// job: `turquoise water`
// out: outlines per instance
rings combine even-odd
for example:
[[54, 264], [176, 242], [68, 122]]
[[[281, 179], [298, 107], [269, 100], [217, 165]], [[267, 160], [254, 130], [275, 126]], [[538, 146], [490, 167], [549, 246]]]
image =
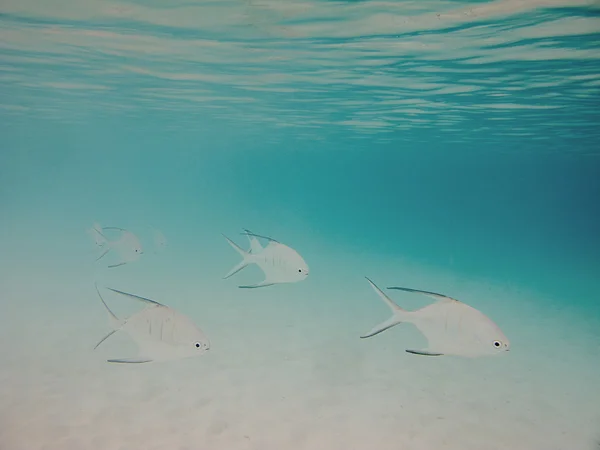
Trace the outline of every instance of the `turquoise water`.
[[[182, 449], [487, 449], [560, 450], [591, 449], [600, 441], [600, 302], [600, 151], [600, 9], [595, 1], [332, 2], [328, 1], [115, 2], [55, 0], [40, 2], [7, 0], [0, 7], [0, 339], [0, 449]], [[451, 357], [429, 358], [408, 354], [404, 349], [426, 347], [426, 341], [413, 325], [403, 324], [370, 339], [358, 339], [390, 313], [365, 280], [366, 275], [381, 287], [396, 285], [444, 293], [483, 311], [512, 341], [509, 355], [471, 360]], [[110, 330], [106, 313], [94, 290], [95, 283], [158, 300], [189, 316], [211, 338], [211, 351], [201, 357], [155, 364], [113, 365], [106, 359], [136, 355], [131, 340], [121, 332], [92, 352], [94, 345]], [[297, 249], [311, 269], [307, 280], [246, 291], [236, 286], [261, 281], [264, 274], [252, 266], [224, 281], [223, 277], [240, 259], [221, 233], [248, 249], [244, 227]], [[141, 259], [110, 270], [87, 231], [95, 222], [135, 232], [145, 249]], [[119, 316], [139, 310], [138, 304], [106, 292], [105, 299]], [[430, 303], [422, 297], [390, 291], [389, 296], [410, 311]], [[153, 229], [161, 230], [169, 244], [160, 251], [154, 247]]]

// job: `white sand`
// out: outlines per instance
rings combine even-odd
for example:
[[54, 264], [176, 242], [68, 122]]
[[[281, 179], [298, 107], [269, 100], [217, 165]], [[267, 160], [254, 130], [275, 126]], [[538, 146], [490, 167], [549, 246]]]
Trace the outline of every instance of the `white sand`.
[[[372, 339], [360, 340], [358, 336], [388, 314], [368, 286], [347, 300], [332, 298], [327, 302], [305, 304], [273, 298], [262, 299], [256, 291], [241, 300], [239, 291], [229, 290], [231, 297], [216, 294], [201, 307], [203, 320], [198, 320], [213, 341], [213, 350], [203, 357], [164, 364], [114, 365], [105, 362], [105, 357], [130, 356], [135, 349], [124, 334], [114, 336], [95, 352], [90, 351], [107, 330], [107, 320], [86, 282], [70, 290], [76, 296], [56, 302], [60, 287], [33, 301], [34, 287], [2, 292], [2, 369], [0, 373], [0, 450], [217, 450], [360, 450], [444, 449], [461, 450], [560, 450], [593, 449], [594, 433], [600, 432], [600, 406], [598, 336], [583, 336], [570, 326], [573, 317], [552, 316], [524, 306], [523, 316], [511, 319], [509, 315], [499, 317], [515, 348], [506, 357], [471, 360], [417, 357], [403, 352], [407, 346], [419, 346], [424, 342], [413, 326], [399, 326]], [[342, 304], [360, 298], [363, 303], [359, 310], [344, 309]], [[508, 302], [508, 294], [493, 289], [495, 297]], [[192, 299], [193, 285], [179, 297]], [[478, 286], [479, 292], [490, 292], [487, 287]]]

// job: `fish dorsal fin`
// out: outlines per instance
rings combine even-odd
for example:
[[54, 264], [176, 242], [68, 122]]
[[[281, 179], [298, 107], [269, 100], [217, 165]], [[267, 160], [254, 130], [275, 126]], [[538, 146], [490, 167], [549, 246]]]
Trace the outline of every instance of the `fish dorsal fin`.
[[269, 241], [278, 243], [280, 242], [272, 238], [265, 236], [256, 234], [252, 232], [247, 229], [244, 229], [244, 233], [240, 233], [247, 236], [251, 236], [265, 239]]
[[458, 300], [448, 296], [441, 294], [429, 291], [420, 290], [402, 287], [389, 287], [386, 289], [395, 290], [399, 290], [413, 293], [417, 293], [428, 296], [442, 302], [458, 302]]
[[102, 230], [116, 230], [124, 232], [127, 232], [128, 230], [118, 227], [103, 227]]
[[167, 306], [160, 303], [150, 299], [121, 291], [107, 287], [107, 289], [125, 296], [150, 304], [163, 307]]
[[258, 239], [251, 235], [247, 235], [250, 244], [250, 248], [247, 253], [256, 254], [262, 252], [263, 248]]

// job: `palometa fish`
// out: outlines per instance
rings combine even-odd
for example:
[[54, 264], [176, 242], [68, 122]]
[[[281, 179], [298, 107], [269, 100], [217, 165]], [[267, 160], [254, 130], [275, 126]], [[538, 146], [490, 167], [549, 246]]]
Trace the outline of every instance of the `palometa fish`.
[[[95, 223], [93, 229], [96, 234], [96, 244], [101, 248], [105, 248], [104, 252], [95, 260], [98, 261], [112, 250], [119, 254], [121, 261], [115, 264], [110, 265], [107, 267], [112, 268], [117, 267], [138, 260], [143, 253], [142, 245], [136, 235], [127, 230], [116, 227], [100, 227]], [[113, 240], [108, 239], [103, 232], [105, 230], [116, 230], [121, 232], [120, 238]]]
[[392, 287], [388, 288], [427, 295], [439, 301], [414, 311], [408, 311], [401, 308], [397, 305], [367, 277], [374, 290], [388, 306], [392, 312], [392, 317], [376, 326], [368, 333], [360, 338], [367, 338], [375, 335], [403, 322], [414, 324], [417, 328], [428, 340], [428, 348], [421, 350], [413, 350], [407, 349], [406, 352], [419, 355], [434, 356], [449, 355], [467, 357], [473, 357], [497, 355], [510, 350], [510, 342], [497, 325], [479, 311], [455, 299], [436, 293], [400, 287]]
[[123, 331], [129, 335], [139, 347], [139, 353], [136, 357], [113, 359], [107, 361], [114, 363], [135, 363], [160, 362], [202, 355], [210, 349], [210, 341], [206, 336], [190, 319], [171, 308], [150, 299], [109, 288], [109, 290], [142, 302], [146, 305], [144, 309], [124, 319], [119, 319], [110, 309], [102, 297], [96, 284], [97, 292], [108, 313], [111, 326], [114, 329], [98, 342], [94, 349], [117, 331]]
[[[241, 288], [256, 288], [274, 285], [284, 283], [292, 283], [304, 280], [309, 274], [309, 269], [306, 263], [300, 255], [293, 249], [271, 238], [256, 235], [245, 229], [246, 235], [255, 239], [250, 239], [251, 248], [249, 252], [244, 250], [224, 235], [225, 238], [229, 243], [243, 258], [241, 262], [231, 269], [229, 273], [224, 276], [224, 279], [228, 278], [241, 270], [250, 264], [256, 264], [265, 273], [265, 279], [261, 282], [253, 285], [239, 286]], [[255, 238], [260, 237], [270, 242], [263, 248]]]
[[159, 230], [154, 228], [152, 229], [153, 233], [153, 240], [155, 253], [158, 253], [164, 250], [167, 246], [167, 240], [163, 233]]

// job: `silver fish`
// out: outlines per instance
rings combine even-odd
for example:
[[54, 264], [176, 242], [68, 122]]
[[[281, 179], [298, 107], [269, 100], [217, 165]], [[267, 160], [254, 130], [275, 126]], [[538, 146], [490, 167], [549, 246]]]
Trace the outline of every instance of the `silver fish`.
[[239, 286], [241, 288], [254, 288], [270, 286], [276, 284], [297, 282], [306, 279], [309, 274], [309, 270], [308, 266], [302, 257], [293, 249], [273, 239], [255, 234], [245, 229], [245, 234], [250, 237], [267, 239], [270, 242], [263, 248], [258, 241], [250, 239], [251, 248], [249, 252], [244, 250], [228, 238], [227, 236], [223, 235], [229, 243], [242, 257], [242, 261], [232, 268], [223, 278], [227, 279], [250, 264], [256, 264], [265, 273], [265, 278], [263, 281], [253, 285]]
[[[99, 237], [97, 239], [97, 245], [102, 248], [106, 248], [105, 251], [95, 260], [98, 261], [112, 250], [119, 254], [121, 261], [115, 264], [110, 265], [107, 267], [112, 268], [117, 267], [137, 260], [144, 252], [141, 244], [136, 235], [127, 230], [116, 227], [104, 227], [100, 228], [96, 223], [93, 228]], [[108, 239], [103, 232], [105, 230], [116, 230], [121, 232], [121, 236], [115, 240]]]
[[437, 293], [401, 287], [388, 287], [393, 289], [422, 294], [434, 298], [438, 301], [415, 311], [408, 311], [401, 308], [397, 305], [367, 277], [374, 290], [388, 306], [392, 312], [392, 317], [376, 326], [368, 333], [360, 338], [367, 338], [380, 333], [396, 325], [404, 322], [414, 324], [417, 328], [428, 340], [428, 347], [421, 350], [406, 349], [406, 352], [419, 355], [434, 356], [451, 355], [455, 356], [470, 357], [497, 355], [510, 350], [510, 342], [497, 325], [481, 312], [453, 298]]
[[142, 302], [146, 305], [144, 309], [124, 319], [119, 319], [110, 309], [102, 297], [96, 284], [96, 290], [108, 313], [111, 326], [113, 330], [104, 337], [95, 345], [94, 350], [109, 337], [119, 330], [128, 334], [139, 347], [139, 353], [136, 357], [113, 359], [107, 361], [114, 363], [140, 363], [164, 361], [202, 355], [210, 349], [210, 341], [206, 336], [190, 319], [171, 308], [150, 299], [110, 288], [107, 289]]

